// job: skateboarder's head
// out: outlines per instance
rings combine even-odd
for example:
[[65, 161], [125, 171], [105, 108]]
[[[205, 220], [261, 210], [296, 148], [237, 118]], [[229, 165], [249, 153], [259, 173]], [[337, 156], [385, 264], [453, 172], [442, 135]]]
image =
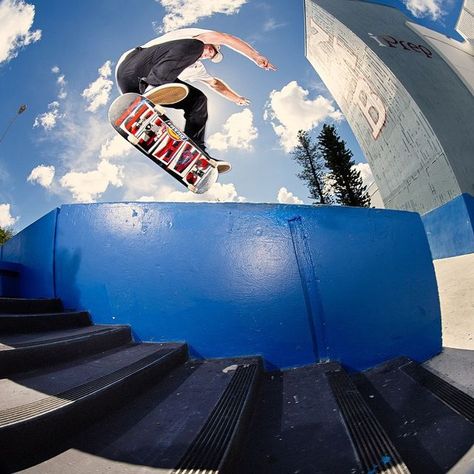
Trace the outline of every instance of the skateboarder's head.
[[204, 44], [204, 50], [201, 56], [202, 59], [210, 59], [212, 62], [217, 63], [221, 62], [223, 58], [223, 55], [220, 50], [220, 45], [206, 44]]

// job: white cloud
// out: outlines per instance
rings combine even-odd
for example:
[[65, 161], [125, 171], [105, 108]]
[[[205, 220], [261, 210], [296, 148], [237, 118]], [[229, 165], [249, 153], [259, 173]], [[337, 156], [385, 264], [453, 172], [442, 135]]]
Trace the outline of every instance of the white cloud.
[[10, 204], [0, 204], [0, 227], [5, 228], [11, 227], [15, 224], [18, 219], [18, 217], [14, 218], [11, 214]]
[[334, 187], [336, 183], [335, 180], [330, 177], [329, 174], [327, 174], [323, 176], [323, 192], [325, 195], [330, 197], [331, 199], [336, 200], [335, 196], [334, 195]]
[[[234, 184], [230, 183], [229, 184], [215, 183], [208, 192], [201, 194], [195, 194], [189, 191], [180, 191], [173, 188], [171, 186], [163, 185], [156, 187], [153, 190], [149, 189], [147, 193], [141, 195], [137, 198], [132, 198], [133, 200], [151, 202], [149, 201], [164, 202], [244, 202], [246, 198], [239, 196]], [[138, 189], [135, 185], [136, 191]]]
[[253, 113], [247, 108], [241, 112], [231, 115], [227, 120], [223, 126], [223, 132], [218, 132], [210, 136], [207, 141], [210, 148], [222, 151], [228, 150], [230, 148], [234, 148], [242, 150], [252, 150], [252, 143], [258, 136], [258, 131], [253, 125]]
[[126, 174], [127, 178], [124, 184], [125, 191], [123, 199], [127, 201], [168, 202], [242, 202], [246, 199], [239, 195], [234, 184], [229, 184], [215, 183], [207, 193], [201, 194], [195, 194], [176, 183], [154, 164], [146, 160], [136, 159], [138, 160], [126, 168]]
[[57, 80], [57, 84], [59, 85], [60, 89], [58, 94], [58, 98], [62, 100], [63, 98], [64, 100], [67, 96], [67, 93], [66, 88], [67, 82], [64, 75], [60, 75]]
[[135, 149], [129, 142], [119, 135], [116, 135], [112, 138], [107, 140], [105, 144], [102, 145], [100, 152], [100, 158], [111, 159], [109, 158], [120, 157], [128, 155]]
[[363, 184], [363, 185], [367, 186], [367, 188], [374, 182], [374, 178], [372, 172], [368, 163], [359, 163], [355, 165], [354, 164], [354, 168], [359, 171], [362, 178]]
[[[368, 163], [359, 163], [355, 165], [354, 164], [353, 168], [360, 172], [362, 180], [362, 184], [368, 187], [375, 181], [373, 177], [372, 172]], [[331, 178], [326, 174], [323, 179], [325, 184], [323, 185], [325, 194], [331, 196], [335, 200], [337, 200], [334, 194], [335, 180]]]
[[63, 73], [60, 76], [60, 69], [58, 66], [54, 66], [50, 69], [53, 74], [58, 75], [56, 82], [59, 85], [58, 100], [54, 101], [48, 105], [48, 112], [46, 112], [37, 116], [33, 125], [34, 128], [40, 126], [44, 128], [44, 130], [48, 131], [56, 127], [58, 120], [64, 118], [66, 114], [61, 114], [60, 111], [61, 104], [60, 104], [59, 100], [63, 101], [67, 96], [67, 92], [66, 90], [67, 82]]
[[124, 175], [122, 166], [115, 165], [110, 163], [106, 160], [102, 160], [99, 164], [96, 170], [85, 172], [72, 171], [66, 174], [59, 180], [62, 187], [68, 189], [72, 194], [74, 199], [79, 202], [92, 202], [99, 198], [107, 189], [109, 185], [120, 187], [123, 185], [122, 179]]
[[98, 160], [101, 148], [107, 141], [112, 139], [116, 134], [110, 125], [107, 120], [85, 112], [80, 106], [79, 102], [71, 99], [64, 102], [65, 114], [65, 118], [61, 120], [57, 128], [50, 134], [50, 138], [61, 146], [60, 160], [66, 169], [82, 171], [97, 167]]
[[56, 126], [58, 119], [64, 118], [64, 114], [60, 114], [59, 111], [60, 106], [59, 102], [55, 101], [47, 105], [49, 110], [49, 111], [39, 115], [36, 117], [33, 126], [34, 128], [41, 126], [47, 131], [52, 129]]
[[245, 4], [247, 0], [158, 0], [166, 11], [166, 15], [163, 19], [163, 25], [159, 29], [163, 32], [167, 32], [193, 24], [202, 18], [209, 17], [216, 13], [222, 13], [228, 15], [238, 13], [241, 6]]
[[40, 185], [46, 188], [50, 187], [53, 181], [55, 173], [55, 167], [53, 166], [39, 165], [33, 169], [27, 179], [27, 181], [33, 183], [37, 182]]
[[308, 99], [309, 92], [298, 85], [297, 81], [292, 81], [279, 91], [273, 90], [270, 95], [265, 111], [264, 118], [271, 121], [274, 130], [280, 140], [280, 143], [286, 152], [290, 152], [297, 144], [297, 134], [299, 130], [309, 130], [315, 127], [321, 122], [329, 119], [338, 120], [342, 119], [342, 115], [333, 105], [332, 101], [320, 95], [316, 99], [312, 100]]
[[41, 30], [30, 31], [33, 24], [35, 13], [35, 6], [24, 2], [23, 0], [3, 0], [0, 4], [0, 64], [16, 57], [21, 48], [40, 40], [41, 36]]
[[111, 72], [111, 61], [107, 61], [98, 69], [99, 77], [86, 88], [82, 93], [82, 97], [84, 97], [88, 103], [86, 110], [91, 112], [95, 112], [102, 106], [107, 104], [113, 85], [113, 81], [109, 79]]
[[98, 70], [100, 76], [103, 77], [110, 77], [112, 73], [112, 69], [111, 68], [112, 64], [110, 60], [108, 61], [106, 61]]
[[407, 8], [414, 16], [419, 17], [430, 17], [434, 20], [438, 19], [446, 13], [441, 9], [442, 5], [442, 0], [403, 0]]
[[[50, 108], [50, 114], [37, 118], [35, 126], [46, 126], [53, 128], [43, 140], [48, 140], [55, 151], [56, 161], [52, 163], [55, 169], [55, 175], [49, 187], [45, 188], [48, 192], [60, 196], [62, 201], [73, 198], [78, 201], [92, 201], [99, 200], [105, 192], [114, 187], [119, 188], [123, 186], [122, 182], [127, 170], [143, 160], [132, 160], [131, 164], [119, 159], [127, 153], [118, 151], [120, 140], [127, 146], [127, 142], [117, 134], [106, 120], [86, 112], [81, 105], [82, 100], [78, 95], [73, 98], [70, 94], [66, 100], [53, 103]], [[63, 110], [62, 119], [55, 122], [59, 113], [59, 107]], [[54, 66], [55, 74], [59, 74], [59, 68]], [[111, 157], [115, 157], [114, 164], [110, 163]], [[136, 150], [136, 155], [142, 155]], [[35, 177], [34, 173], [31, 179]]]
[[124, 192], [123, 199], [127, 201], [135, 201], [145, 196], [150, 197], [149, 201], [157, 200], [158, 196], [158, 190], [162, 189], [163, 183], [166, 179], [166, 174], [159, 169], [155, 164], [149, 161], [142, 155], [135, 160], [130, 159], [126, 171], [126, 175], [127, 179], [124, 183]]
[[279, 190], [277, 198], [279, 203], [294, 204], [303, 204], [303, 201], [296, 196], [291, 192], [288, 191], [286, 187], [283, 187]]
[[287, 24], [283, 23], [277, 23], [277, 21], [273, 18], [269, 18], [263, 25], [263, 31], [265, 32], [269, 32], [280, 28], [285, 26]]

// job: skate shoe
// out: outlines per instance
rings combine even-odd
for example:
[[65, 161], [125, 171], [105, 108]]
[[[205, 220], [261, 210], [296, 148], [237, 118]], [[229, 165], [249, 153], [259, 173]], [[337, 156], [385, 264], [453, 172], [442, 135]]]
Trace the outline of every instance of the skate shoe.
[[222, 160], [218, 160], [214, 158], [210, 158], [210, 161], [213, 166], [216, 166], [217, 170], [219, 174], [223, 174], [228, 172], [231, 170], [232, 166], [230, 163]]

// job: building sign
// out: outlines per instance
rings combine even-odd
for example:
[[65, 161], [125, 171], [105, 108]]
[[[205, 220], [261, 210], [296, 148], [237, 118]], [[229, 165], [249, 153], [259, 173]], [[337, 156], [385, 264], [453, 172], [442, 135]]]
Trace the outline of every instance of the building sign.
[[424, 45], [417, 45], [409, 41], [399, 40], [390, 35], [376, 35], [368, 33], [369, 37], [375, 40], [380, 47], [384, 47], [397, 48], [413, 53], [419, 53], [431, 59], [433, 55], [432, 51]]

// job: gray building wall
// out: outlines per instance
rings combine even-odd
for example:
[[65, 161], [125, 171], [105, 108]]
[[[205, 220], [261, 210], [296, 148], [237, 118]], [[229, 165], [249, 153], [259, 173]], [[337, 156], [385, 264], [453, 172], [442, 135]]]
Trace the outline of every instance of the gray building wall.
[[355, 0], [306, 0], [306, 56], [327, 86], [345, 115], [369, 162], [385, 206], [389, 208], [413, 210], [424, 213], [440, 206], [462, 193], [474, 194], [474, 97], [452, 69], [423, 38], [406, 25], [407, 18], [397, 9]]

